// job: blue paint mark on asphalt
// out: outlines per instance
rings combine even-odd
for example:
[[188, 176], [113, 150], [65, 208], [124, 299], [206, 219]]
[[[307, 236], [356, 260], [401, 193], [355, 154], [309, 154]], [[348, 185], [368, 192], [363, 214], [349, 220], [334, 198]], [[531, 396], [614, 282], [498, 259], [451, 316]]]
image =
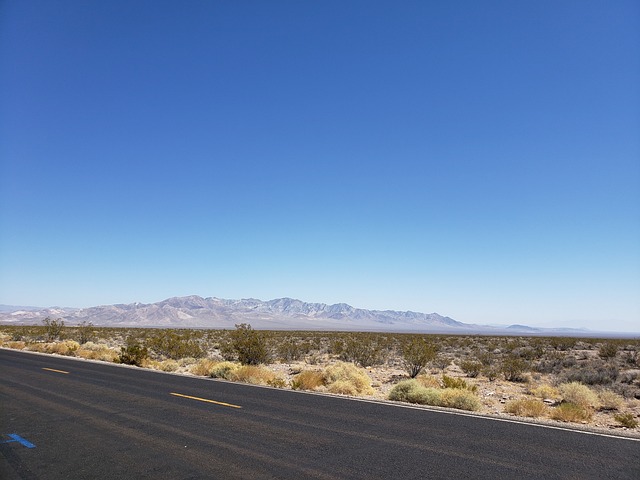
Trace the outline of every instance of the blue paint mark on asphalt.
[[1, 443], [8, 443], [17, 442], [28, 448], [35, 448], [36, 446], [27, 440], [16, 434], [7, 434], [11, 439], [12, 440], [7, 440], [0, 442]]

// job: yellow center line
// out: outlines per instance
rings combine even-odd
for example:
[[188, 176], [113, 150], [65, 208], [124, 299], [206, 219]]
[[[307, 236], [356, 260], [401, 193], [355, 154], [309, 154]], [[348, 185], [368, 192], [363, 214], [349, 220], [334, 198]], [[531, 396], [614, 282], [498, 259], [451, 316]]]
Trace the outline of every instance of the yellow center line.
[[69, 372], [55, 369], [49, 368], [44, 368], [44, 367], [41, 369], [45, 370], [60, 373], [65, 374], [69, 374]]
[[243, 407], [237, 405], [226, 403], [198, 397], [186, 395], [178, 393], [171, 392], [170, 395], [181, 397], [194, 400], [210, 403], [233, 408], [237, 408], [239, 409]]

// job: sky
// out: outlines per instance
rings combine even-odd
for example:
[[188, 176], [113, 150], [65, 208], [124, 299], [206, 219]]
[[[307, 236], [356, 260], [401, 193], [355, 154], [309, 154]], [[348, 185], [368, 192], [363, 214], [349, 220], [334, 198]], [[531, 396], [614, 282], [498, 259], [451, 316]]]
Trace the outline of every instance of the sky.
[[284, 297], [327, 303], [345, 302], [360, 308], [436, 312], [466, 323], [588, 328], [600, 331], [640, 332], [640, 4], [634, 0], [472, 1], [351, 1], [111, 0], [107, 2], [60, 0], [0, 0], [0, 304], [83, 307], [116, 303], [155, 302], [174, 296], [270, 299]]

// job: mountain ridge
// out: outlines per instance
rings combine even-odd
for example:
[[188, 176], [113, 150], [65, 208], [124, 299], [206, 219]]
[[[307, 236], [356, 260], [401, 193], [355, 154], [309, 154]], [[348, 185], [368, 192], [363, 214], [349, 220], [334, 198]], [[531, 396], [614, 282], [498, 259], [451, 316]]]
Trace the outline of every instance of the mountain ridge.
[[180, 297], [171, 297], [155, 303], [139, 303], [104, 305], [85, 308], [54, 307], [38, 309], [34, 307], [14, 307], [4, 305], [0, 313], [0, 325], [28, 325], [39, 324], [47, 317], [63, 318], [69, 326], [89, 321], [96, 326], [115, 327], [186, 328], [232, 329], [238, 323], [248, 323], [257, 329], [287, 330], [364, 331], [463, 334], [534, 334], [575, 332], [579, 329], [550, 329], [530, 327], [525, 325], [515, 325], [500, 327], [464, 323], [436, 313], [388, 310], [371, 310], [354, 307], [345, 303], [330, 304], [307, 302], [287, 297], [264, 301], [255, 298], [237, 299], [226, 299], [192, 295]]

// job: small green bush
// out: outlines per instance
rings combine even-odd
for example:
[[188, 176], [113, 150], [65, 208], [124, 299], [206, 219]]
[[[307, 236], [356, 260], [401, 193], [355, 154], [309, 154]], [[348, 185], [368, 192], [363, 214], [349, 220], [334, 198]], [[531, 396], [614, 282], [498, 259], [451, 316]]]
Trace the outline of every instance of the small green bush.
[[504, 359], [501, 366], [501, 372], [503, 373], [505, 380], [513, 382], [519, 382], [524, 380], [524, 374], [530, 367], [529, 363], [525, 360], [519, 357], [515, 356], [509, 356]]
[[127, 345], [122, 347], [118, 359], [118, 363], [133, 365], [138, 366], [142, 366], [143, 362], [148, 358], [148, 349], [132, 340], [128, 340]]
[[634, 428], [638, 427], [639, 423], [634, 417], [632, 413], [618, 413], [614, 415], [614, 419], [620, 424], [625, 427], [630, 428]]
[[483, 364], [478, 361], [473, 361], [468, 360], [458, 363], [461, 369], [468, 377], [472, 378], [476, 378], [481, 372], [483, 368]]
[[616, 357], [618, 351], [618, 347], [615, 343], [609, 342], [605, 342], [601, 344], [599, 349], [598, 354], [601, 358], [606, 359], [610, 359]]
[[252, 329], [251, 325], [247, 324], [238, 324], [235, 331], [230, 333], [231, 341], [231, 347], [235, 352], [239, 361], [244, 365], [256, 365], [268, 363], [270, 356], [268, 349], [265, 335], [261, 332]]
[[426, 366], [436, 358], [437, 349], [434, 345], [423, 338], [418, 336], [411, 336], [403, 342], [401, 346], [402, 362], [405, 371], [409, 374], [410, 378], [414, 378], [419, 375]]

